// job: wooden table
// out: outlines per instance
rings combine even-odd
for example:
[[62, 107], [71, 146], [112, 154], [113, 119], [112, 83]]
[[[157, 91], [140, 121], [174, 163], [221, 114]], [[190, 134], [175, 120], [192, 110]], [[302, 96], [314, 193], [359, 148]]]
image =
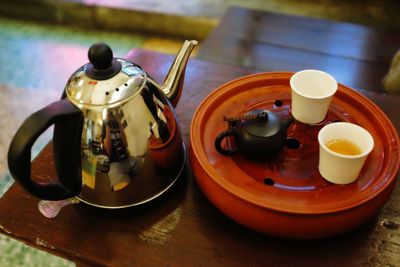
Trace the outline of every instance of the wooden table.
[[[121, 213], [103, 213], [90, 209], [84, 205], [73, 205], [65, 207], [57, 218], [51, 219], [44, 218], [38, 211], [37, 206], [39, 200], [25, 192], [17, 183], [0, 199], [0, 232], [11, 237], [22, 241], [29, 245], [72, 260], [80, 266], [323, 266], [400, 266], [400, 189], [398, 183], [390, 199], [379, 214], [373, 219], [357, 229], [342, 235], [320, 240], [286, 240], [260, 234], [237, 224], [218, 211], [204, 196], [198, 187], [188, 164], [187, 170], [177, 185], [163, 197], [144, 207], [126, 210]], [[255, 72], [248, 69], [212, 63], [191, 58], [188, 65], [184, 91], [176, 109], [178, 118], [183, 130], [185, 143], [189, 144], [189, 125], [195, 109], [199, 103], [211, 90], [232, 79]], [[127, 57], [141, 65], [157, 80], [162, 81], [173, 58], [172, 56], [141, 50], [133, 50]], [[363, 92], [386, 112], [399, 129], [400, 123], [400, 97], [396, 96], [381, 95], [371, 92]], [[43, 156], [52, 153], [47, 149], [34, 161], [33, 172], [46, 172], [48, 163]]]
[[285, 15], [273, 13], [234, 7], [229, 10], [215, 29], [202, 44], [198, 54], [198, 58], [221, 63], [247, 67], [267, 71], [298, 71], [304, 69], [318, 69], [326, 71], [334, 76], [339, 82], [355, 88], [378, 92], [382, 92], [383, 88], [381, 81], [388, 71], [393, 56], [400, 47], [400, 32], [385, 32], [361, 25]]

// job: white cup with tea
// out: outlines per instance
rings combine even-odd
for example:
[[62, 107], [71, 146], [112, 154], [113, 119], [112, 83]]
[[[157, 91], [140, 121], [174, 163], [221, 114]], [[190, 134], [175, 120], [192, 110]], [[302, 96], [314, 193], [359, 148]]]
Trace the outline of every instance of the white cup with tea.
[[366, 159], [374, 147], [374, 142], [373, 138], [369, 132], [363, 128], [355, 124], [344, 122], [337, 122], [326, 125], [320, 130], [318, 136], [319, 148], [319, 171], [322, 177], [331, 182], [337, 184], [348, 184], [353, 182], [358, 178]]
[[338, 85], [337, 81], [328, 73], [318, 70], [304, 70], [295, 73], [290, 79], [291, 93], [291, 112], [294, 118], [302, 123], [313, 124], [319, 123], [325, 119], [328, 109], [334, 94], [337, 91]]

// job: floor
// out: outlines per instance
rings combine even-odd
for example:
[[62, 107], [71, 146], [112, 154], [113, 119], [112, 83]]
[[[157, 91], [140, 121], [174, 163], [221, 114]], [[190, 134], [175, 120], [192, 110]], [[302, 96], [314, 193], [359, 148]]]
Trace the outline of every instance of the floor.
[[22, 17], [54, 24], [73, 25], [83, 28], [96, 29], [122, 30], [132, 32], [143, 32], [185, 38], [204, 39], [231, 6], [236, 6], [302, 16], [349, 22], [362, 24], [382, 29], [400, 30], [400, 17], [397, 13], [400, 9], [400, 2], [395, 0], [355, 0], [351, 1], [339, 0], [250, 0], [246, 1], [236, 0], [150, 0], [146, 1], [136, 0], [59, 0], [55, 1], [43, 0], [28, 1], [22, 0], [4, 1], [0, 6], [0, 15], [16, 18]]
[[144, 11], [163, 13], [196, 17], [212, 18], [217, 20], [232, 6], [237, 6], [254, 9], [270, 11], [296, 15], [357, 23], [382, 28], [395, 28], [400, 29], [400, 24], [395, 22], [400, 22], [399, 14], [400, 2], [391, 0], [367, 0], [363, 1], [355, 0], [351, 1], [337, 0], [250, 0], [246, 1], [240, 0], [177, 0], [173, 2], [160, 0], [145, 1], [139, 0], [119, 0], [115, 1], [103, 0], [79, 0], [83, 3], [97, 5], [103, 5], [114, 8], [133, 9]]
[[[137, 47], [169, 53], [177, 53], [184, 35], [193, 32], [204, 37], [217, 24], [219, 19], [231, 5], [235, 5], [278, 12], [354, 22], [386, 28], [400, 25], [400, 23], [393, 23], [392, 13], [396, 13], [396, 21], [400, 18], [395, 11], [400, 4], [387, 0], [352, 1], [320, 0], [317, 5], [313, 0], [254, 0], [250, 1], [228, 0], [183, 0], [173, 1], [153, 0], [149, 1], [131, 0], [90, 0], [36, 1], [34, 2], [52, 6], [44, 10], [56, 11], [55, 21], [32, 20], [37, 11], [42, 19], [41, 8], [32, 10], [21, 5], [33, 2], [16, 0], [1, 3], [0, 8], [0, 88], [1, 121], [0, 148], [4, 152], [0, 154], [0, 197], [13, 182], [6, 165], [6, 153], [11, 139], [17, 128], [28, 115], [59, 97], [70, 74], [87, 61], [87, 49], [92, 43], [100, 41], [106, 42], [112, 47], [115, 56], [122, 57], [132, 48]], [[30, 266], [76, 266], [72, 262], [29, 247], [22, 243], [0, 235], [0, 267]], [[97, 18], [101, 18], [101, 13], [108, 18], [113, 9], [134, 10], [126, 17], [114, 17], [107, 21], [110, 23], [100, 28], [98, 24], [91, 27], [61, 26], [70, 23], [66, 18], [71, 18], [75, 20], [73, 24], [79, 24], [78, 15], [84, 19], [80, 12], [75, 12], [73, 16], [66, 16], [63, 10], [71, 11], [71, 6], [76, 4], [94, 7]], [[47, 132], [34, 147], [34, 154], [49, 140], [51, 133]], [[117, 20], [124, 27], [121, 32], [115, 30]], [[159, 22], [144, 32], [138, 28]], [[127, 28], [127, 19], [131, 25], [136, 19], [137, 27]], [[20, 20], [26, 15], [29, 21]], [[364, 5], [362, 10], [357, 3]], [[176, 36], [178, 29], [183, 29]], [[187, 25], [195, 25], [194, 29]], [[149, 14], [156, 14], [152, 18]]]

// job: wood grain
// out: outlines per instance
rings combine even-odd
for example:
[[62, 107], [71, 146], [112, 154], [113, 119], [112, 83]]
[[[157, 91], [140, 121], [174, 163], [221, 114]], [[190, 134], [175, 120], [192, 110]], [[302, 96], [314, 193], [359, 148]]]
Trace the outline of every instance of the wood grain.
[[[187, 168], [179, 183], [167, 194], [146, 206], [115, 212], [96, 210], [82, 204], [65, 207], [56, 219], [47, 219], [40, 215], [37, 209], [38, 199], [31, 196], [16, 183], [0, 200], [0, 232], [43, 250], [75, 261], [81, 266], [400, 266], [400, 189], [398, 183], [391, 198], [376, 217], [357, 229], [342, 235], [322, 240], [286, 240], [260, 234], [242, 227], [225, 216], [208, 201], [197, 186], [188, 164]], [[176, 109], [177, 114], [183, 133], [185, 144], [189, 143], [189, 126], [194, 110], [208, 93], [218, 86], [230, 80], [254, 72], [252, 70], [191, 59], [188, 65], [184, 91]], [[142, 50], [134, 50], [127, 57], [142, 66], [158, 81], [162, 81], [174, 57]], [[399, 128], [399, 112], [400, 97], [383, 95], [368, 92], [367, 96], [383, 108]], [[49, 145], [35, 160], [33, 166], [33, 175], [48, 173], [49, 161], [41, 160], [51, 153]]]
[[247, 67], [267, 71], [298, 71], [304, 69], [318, 69], [326, 71], [334, 76], [339, 82], [355, 88], [378, 92], [382, 92], [383, 88], [381, 81], [388, 71], [392, 57], [400, 47], [400, 32], [388, 32], [380, 31], [364, 26], [353, 24], [285, 15], [234, 7], [230, 9], [213, 32], [207, 37], [198, 53], [198, 58], [215, 62]]

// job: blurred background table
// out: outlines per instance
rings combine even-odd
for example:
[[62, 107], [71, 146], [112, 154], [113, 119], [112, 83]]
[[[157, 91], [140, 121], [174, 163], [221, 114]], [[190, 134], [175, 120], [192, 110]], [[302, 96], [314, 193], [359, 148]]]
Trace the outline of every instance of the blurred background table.
[[[38, 248], [74, 261], [80, 266], [273, 266], [398, 266], [400, 262], [400, 190], [398, 182], [390, 199], [377, 216], [357, 229], [335, 237], [319, 240], [287, 240], [260, 234], [240, 226], [219, 212], [203, 195], [196, 184], [188, 163], [188, 168], [178, 184], [163, 197], [144, 207], [126, 210], [121, 213], [115, 214], [98, 212], [83, 205], [68, 206], [54, 219], [44, 218], [37, 209], [38, 199], [25, 192], [18, 184], [14, 184], [0, 200], [0, 232]], [[251, 69], [191, 59], [188, 64], [184, 91], [176, 109], [177, 114], [183, 133], [185, 143], [189, 145], [189, 125], [195, 109], [203, 98], [219, 85], [238, 77], [256, 72]], [[128, 58], [139, 64], [157, 80], [162, 81], [174, 56], [138, 49], [129, 52]], [[399, 130], [400, 124], [400, 97], [378, 94], [366, 91], [361, 91], [382, 108]], [[48, 146], [32, 163], [33, 175], [49, 171], [51, 151]]]
[[339, 82], [354, 88], [378, 92], [383, 92], [382, 80], [388, 71], [393, 57], [400, 48], [400, 32], [387, 30], [383, 31], [362, 25], [286, 15], [235, 7], [229, 9], [218, 25], [202, 44], [198, 54], [198, 58], [210, 61], [268, 71], [298, 71], [304, 69], [320, 69], [333, 75]]

